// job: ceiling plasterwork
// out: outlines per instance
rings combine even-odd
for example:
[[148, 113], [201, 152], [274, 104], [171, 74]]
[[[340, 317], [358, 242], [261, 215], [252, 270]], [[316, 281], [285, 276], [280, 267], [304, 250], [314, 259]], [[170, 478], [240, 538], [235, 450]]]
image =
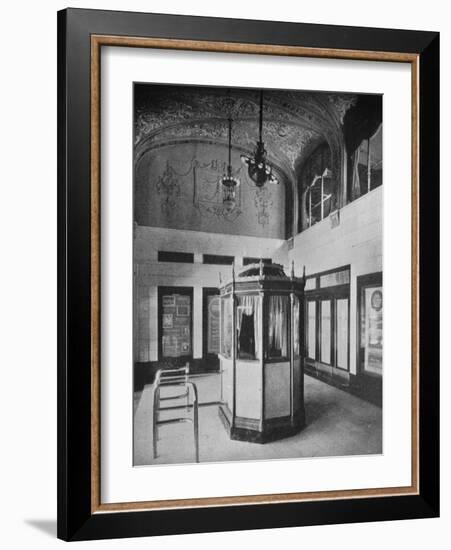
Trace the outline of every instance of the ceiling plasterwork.
[[[180, 139], [207, 140], [227, 145], [227, 120], [230, 115], [233, 120], [233, 147], [245, 151], [253, 150], [258, 134], [259, 95], [257, 90], [234, 90], [228, 94], [224, 89], [168, 87], [155, 86], [146, 88], [145, 93], [141, 93], [136, 105], [135, 142], [137, 149], [149, 149], [156, 145]], [[264, 96], [264, 111], [263, 138], [270, 158], [283, 170], [288, 167], [293, 171], [306, 151], [310, 151], [315, 144], [325, 140], [331, 143], [339, 143], [342, 138], [341, 127], [345, 113], [356, 101], [356, 95], [341, 94], [267, 90]]]

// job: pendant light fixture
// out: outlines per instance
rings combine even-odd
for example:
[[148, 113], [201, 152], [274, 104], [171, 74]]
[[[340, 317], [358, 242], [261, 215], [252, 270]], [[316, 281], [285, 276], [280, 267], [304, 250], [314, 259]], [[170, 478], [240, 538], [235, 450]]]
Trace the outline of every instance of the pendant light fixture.
[[232, 119], [233, 118], [229, 117], [228, 122], [228, 162], [226, 174], [225, 173], [221, 180], [223, 191], [223, 204], [226, 210], [230, 212], [233, 211], [236, 205], [236, 189], [240, 184], [240, 180], [232, 175], [231, 151]]
[[271, 165], [266, 161], [267, 153], [262, 139], [263, 117], [263, 89], [260, 92], [259, 128], [259, 136], [253, 156], [241, 155], [241, 160], [248, 168], [248, 173], [250, 178], [255, 183], [257, 187], [262, 187], [267, 182], [274, 184], [278, 184], [279, 182], [276, 176], [273, 174]]

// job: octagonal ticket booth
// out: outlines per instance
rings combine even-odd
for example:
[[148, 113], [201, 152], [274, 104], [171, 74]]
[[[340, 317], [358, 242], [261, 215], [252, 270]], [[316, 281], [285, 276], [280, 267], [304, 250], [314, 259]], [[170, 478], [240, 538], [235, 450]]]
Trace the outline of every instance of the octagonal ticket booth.
[[294, 435], [303, 428], [305, 420], [304, 403], [303, 336], [305, 272], [302, 278], [294, 277], [294, 265], [290, 277], [286, 275], [281, 265], [260, 262], [246, 266], [236, 275], [232, 269], [232, 277], [220, 290], [221, 316], [221, 349], [219, 354], [221, 371], [221, 404], [219, 408], [220, 417], [231, 438], [246, 441], [262, 443]]

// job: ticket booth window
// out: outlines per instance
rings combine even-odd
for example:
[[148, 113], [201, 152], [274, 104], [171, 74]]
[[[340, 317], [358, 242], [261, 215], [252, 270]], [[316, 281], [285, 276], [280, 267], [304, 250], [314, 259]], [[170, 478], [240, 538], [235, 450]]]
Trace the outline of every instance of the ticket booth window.
[[261, 298], [257, 295], [246, 295], [237, 297], [237, 341], [238, 347], [237, 352], [239, 359], [259, 359], [261, 356], [261, 347], [260, 343], [261, 339]]
[[232, 333], [233, 335], [232, 315], [233, 309], [231, 296], [226, 296], [221, 301], [221, 353], [225, 358], [230, 358], [232, 353]]
[[290, 304], [289, 297], [285, 295], [269, 295], [268, 300], [268, 358], [289, 358], [288, 336], [289, 320], [289, 306]]

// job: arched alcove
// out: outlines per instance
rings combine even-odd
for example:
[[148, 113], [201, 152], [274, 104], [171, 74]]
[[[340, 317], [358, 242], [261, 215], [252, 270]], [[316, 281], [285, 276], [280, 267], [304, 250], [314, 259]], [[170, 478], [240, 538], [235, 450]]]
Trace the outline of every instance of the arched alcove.
[[240, 161], [240, 150], [232, 149], [232, 164], [235, 168], [233, 173], [240, 179], [235, 209], [230, 210], [225, 207], [222, 200], [221, 177], [226, 173], [227, 149], [225, 144], [192, 140], [185, 140], [149, 149], [140, 155], [135, 168], [135, 209], [134, 216], [136, 224], [143, 226], [272, 238], [285, 239], [291, 225], [292, 191], [287, 194], [286, 189], [292, 185], [284, 174], [277, 170], [279, 185], [267, 185], [261, 188], [256, 187], [247, 175], [246, 169]]

